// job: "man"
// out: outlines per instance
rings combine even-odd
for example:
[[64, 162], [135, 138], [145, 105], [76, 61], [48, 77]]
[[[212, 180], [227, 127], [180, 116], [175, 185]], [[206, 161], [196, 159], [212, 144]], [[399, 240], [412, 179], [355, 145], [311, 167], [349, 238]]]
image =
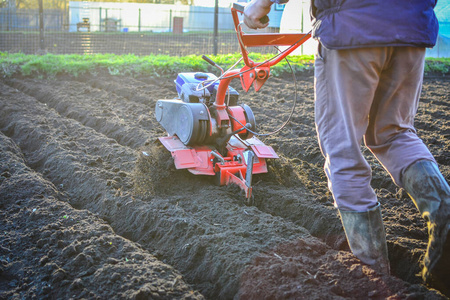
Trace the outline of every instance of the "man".
[[[315, 61], [315, 118], [319, 144], [325, 159], [324, 170], [352, 252], [363, 262], [370, 265], [384, 273], [389, 274], [389, 263], [385, 235], [380, 206], [375, 193], [371, 187], [371, 168], [361, 153], [360, 146], [363, 138], [366, 145], [387, 170], [396, 184], [408, 192], [423, 217], [427, 220], [429, 239], [422, 276], [425, 281], [447, 293], [450, 285], [450, 187], [440, 172], [434, 159], [427, 148], [417, 136], [413, 124], [421, 91], [424, 67], [425, 47], [434, 47], [439, 26], [433, 9], [437, 1], [425, 0], [397, 0], [393, 1], [375, 0], [314, 0], [310, 8], [313, 21], [313, 37], [320, 41]], [[285, 3], [289, 0], [252, 0], [244, 9], [244, 22], [252, 29], [267, 27], [268, 23], [262, 23], [261, 18], [269, 13], [272, 3]]]

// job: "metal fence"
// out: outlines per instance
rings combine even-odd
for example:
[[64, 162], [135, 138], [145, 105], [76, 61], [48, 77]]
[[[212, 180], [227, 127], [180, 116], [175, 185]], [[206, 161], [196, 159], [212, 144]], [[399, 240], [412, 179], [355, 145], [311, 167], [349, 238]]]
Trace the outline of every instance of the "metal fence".
[[[142, 9], [136, 6], [125, 9], [114, 7], [82, 7], [83, 2], [68, 2], [66, 9], [57, 10], [49, 9], [35, 9], [0, 8], [0, 51], [13, 53], [20, 52], [27, 54], [43, 53], [64, 54], [85, 54], [104, 53], [146, 55], [153, 54], [163, 54], [177, 56], [211, 54], [225, 54], [239, 52], [239, 47], [237, 37], [231, 26], [232, 19], [229, 9], [221, 9], [218, 14], [219, 24], [217, 32], [213, 31], [214, 15], [214, 9], [194, 9], [174, 10], [168, 5], [159, 7], [157, 11], [150, 11]], [[254, 48], [251, 51], [263, 53], [274, 53], [275, 49], [268, 47]]]

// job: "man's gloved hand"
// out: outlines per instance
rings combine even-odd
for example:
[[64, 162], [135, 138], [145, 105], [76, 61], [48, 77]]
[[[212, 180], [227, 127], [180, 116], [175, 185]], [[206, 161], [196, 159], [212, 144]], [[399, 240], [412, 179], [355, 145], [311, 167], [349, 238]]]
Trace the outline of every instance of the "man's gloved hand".
[[244, 22], [249, 28], [253, 29], [257, 29], [264, 28], [268, 26], [268, 18], [264, 18], [270, 12], [273, 2], [270, 0], [253, 0], [244, 8]]

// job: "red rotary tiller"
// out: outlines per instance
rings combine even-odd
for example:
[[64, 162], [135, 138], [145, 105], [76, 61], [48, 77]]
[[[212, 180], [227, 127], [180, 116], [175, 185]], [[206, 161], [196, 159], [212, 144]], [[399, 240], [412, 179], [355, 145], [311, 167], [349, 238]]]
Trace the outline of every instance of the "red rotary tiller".
[[[270, 75], [270, 67], [276, 64], [310, 38], [310, 34], [297, 33], [283, 34], [277, 33], [247, 34], [242, 31], [238, 16], [238, 12], [242, 13], [244, 8], [241, 4], [235, 3], [231, 9], [235, 27], [240, 44], [243, 59], [245, 66], [240, 69], [231, 69], [225, 72], [210, 59], [202, 56], [208, 63], [222, 70], [222, 75], [218, 78], [211, 73], [179, 73], [175, 82], [179, 99], [163, 100], [158, 100], [155, 109], [156, 120], [167, 130], [168, 136], [159, 138], [160, 142], [170, 151], [177, 169], [186, 169], [195, 175], [218, 175], [220, 185], [235, 184], [245, 191], [247, 204], [250, 204], [252, 192], [252, 174], [267, 173], [266, 159], [274, 159], [278, 157], [272, 147], [266, 145], [255, 137], [256, 124], [254, 115], [250, 107], [245, 104], [237, 104], [239, 93], [228, 85], [234, 78], [240, 78], [243, 89], [247, 92], [252, 85], [258, 92]], [[248, 57], [246, 47], [255, 47], [257, 46], [291, 46], [270, 60], [260, 63], [255, 62]]]

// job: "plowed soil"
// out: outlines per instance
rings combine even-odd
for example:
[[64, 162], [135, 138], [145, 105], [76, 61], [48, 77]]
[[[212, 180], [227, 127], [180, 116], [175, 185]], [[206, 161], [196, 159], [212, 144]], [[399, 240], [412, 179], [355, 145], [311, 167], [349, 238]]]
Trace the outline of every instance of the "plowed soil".
[[[350, 252], [322, 170], [323, 160], [318, 147], [314, 125], [313, 98], [313, 75], [304, 73], [297, 81], [298, 101], [291, 123], [278, 134], [261, 139], [276, 150], [281, 159], [271, 161], [269, 173], [253, 177], [255, 205], [245, 206], [241, 192], [233, 186], [216, 186], [214, 178], [193, 175], [185, 170], [174, 170], [170, 156], [156, 139], [166, 134], [153, 115], [155, 101], [177, 97], [173, 79], [118, 77], [100, 74], [96, 76], [45, 78], [18, 77], [0, 79], [0, 299], [204, 299], [447, 299], [442, 293], [424, 285], [417, 275], [427, 242], [426, 226], [407, 194], [395, 186], [381, 165], [372, 157], [367, 149], [363, 150], [373, 169], [373, 184], [382, 206], [387, 235], [392, 276], [383, 276], [357, 260]], [[450, 84], [446, 77], [430, 77], [425, 79], [416, 125], [418, 132], [435, 156], [446, 179], [450, 181]], [[276, 129], [286, 120], [293, 103], [295, 87], [292, 78], [271, 78], [260, 92], [244, 93], [236, 80], [231, 85], [240, 92], [240, 103], [247, 103], [255, 114], [259, 131], [266, 132]]]

